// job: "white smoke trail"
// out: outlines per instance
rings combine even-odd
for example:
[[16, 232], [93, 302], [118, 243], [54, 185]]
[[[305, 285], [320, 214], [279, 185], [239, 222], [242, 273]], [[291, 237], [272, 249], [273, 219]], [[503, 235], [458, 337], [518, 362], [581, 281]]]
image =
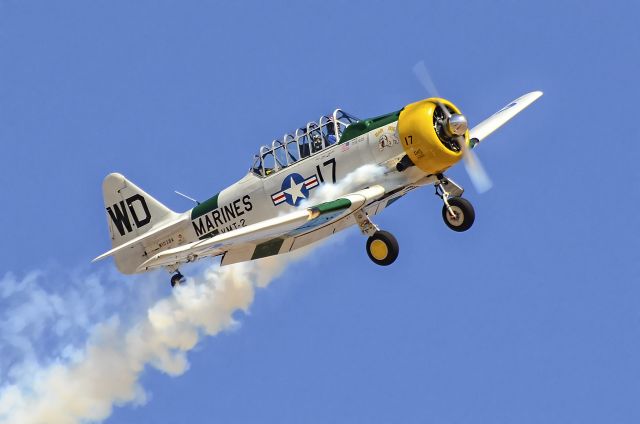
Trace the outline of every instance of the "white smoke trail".
[[[156, 285], [127, 278], [128, 283], [108, 281], [114, 277], [95, 274], [85, 277], [72, 277], [72, 283], [66, 285], [64, 291], [49, 291], [41, 281], [51, 277], [41, 271], [30, 274], [20, 281], [8, 274], [0, 283], [0, 301], [3, 307], [0, 328], [3, 338], [0, 348], [0, 377], [3, 381], [0, 391], [0, 423], [42, 424], [76, 424], [102, 421], [110, 415], [114, 406], [130, 403], [143, 404], [146, 400], [146, 394], [139, 382], [140, 375], [148, 365], [173, 376], [181, 375], [189, 368], [186, 353], [195, 347], [202, 336], [215, 334], [238, 325], [233, 316], [236, 311], [247, 311], [253, 301], [256, 288], [266, 287], [293, 261], [304, 256], [311, 249], [302, 249], [289, 254], [221, 268], [217, 265], [212, 266], [167, 297], [161, 298]], [[384, 173], [384, 168], [366, 165], [351, 173], [337, 185], [325, 185], [317, 190], [314, 202], [332, 200], [338, 196], [369, 185]], [[126, 310], [145, 311], [138, 315], [126, 315]]]
[[[4, 385], [0, 394], [0, 422], [30, 424], [71, 424], [100, 421], [108, 417], [114, 406], [129, 403], [145, 403], [146, 395], [139, 383], [140, 374], [146, 366], [150, 365], [172, 376], [180, 375], [188, 369], [186, 353], [194, 347], [203, 335], [213, 335], [235, 326], [234, 311], [247, 311], [253, 300], [256, 287], [266, 287], [295, 256], [300, 257], [304, 252], [297, 253], [221, 268], [216, 265], [206, 269], [202, 276], [192, 279], [185, 285], [174, 291], [171, 296], [158, 300], [146, 309], [146, 315], [127, 325], [117, 314], [103, 320], [91, 328], [87, 342], [67, 358], [60, 358], [43, 368], [30, 367], [29, 373], [21, 373], [12, 384]], [[28, 308], [36, 308], [40, 305], [46, 305], [37, 321], [45, 320], [53, 315], [48, 310], [55, 307], [57, 295], [49, 297], [38, 295], [44, 301], [29, 304]], [[86, 304], [78, 304], [76, 309], [89, 308]], [[29, 277], [22, 284], [28, 284]]]

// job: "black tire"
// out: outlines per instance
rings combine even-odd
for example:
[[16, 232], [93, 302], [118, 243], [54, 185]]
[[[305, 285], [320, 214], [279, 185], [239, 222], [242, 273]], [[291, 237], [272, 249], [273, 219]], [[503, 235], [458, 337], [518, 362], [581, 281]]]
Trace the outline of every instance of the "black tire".
[[[392, 264], [397, 259], [399, 252], [399, 246], [395, 237], [390, 233], [386, 231], [378, 231], [368, 238], [366, 246], [367, 254], [372, 261], [378, 265], [385, 266]], [[381, 241], [384, 245], [380, 244]]]
[[174, 287], [181, 284], [185, 281], [185, 279], [183, 275], [179, 273], [175, 273], [171, 278], [171, 286]]
[[471, 203], [466, 199], [459, 197], [453, 197], [448, 199], [449, 204], [459, 218], [454, 220], [450, 215], [446, 206], [447, 205], [443, 205], [442, 214], [445, 224], [452, 230], [458, 232], [463, 232], [469, 229], [473, 225], [475, 218], [475, 212]]

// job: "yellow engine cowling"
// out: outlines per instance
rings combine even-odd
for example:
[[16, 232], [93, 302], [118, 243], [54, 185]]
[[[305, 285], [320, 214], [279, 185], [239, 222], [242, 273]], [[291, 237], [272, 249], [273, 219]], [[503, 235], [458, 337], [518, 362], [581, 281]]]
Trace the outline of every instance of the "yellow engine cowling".
[[[443, 143], [436, 132], [434, 122], [434, 112], [438, 106], [437, 102], [443, 104], [454, 113], [460, 113], [459, 109], [450, 102], [444, 99], [431, 98], [407, 105], [400, 113], [398, 121], [398, 130], [401, 142], [406, 154], [418, 168], [429, 174], [441, 173], [459, 161], [462, 157], [461, 151], [453, 151]], [[464, 133], [465, 143], [469, 142], [469, 134], [468, 130]]]

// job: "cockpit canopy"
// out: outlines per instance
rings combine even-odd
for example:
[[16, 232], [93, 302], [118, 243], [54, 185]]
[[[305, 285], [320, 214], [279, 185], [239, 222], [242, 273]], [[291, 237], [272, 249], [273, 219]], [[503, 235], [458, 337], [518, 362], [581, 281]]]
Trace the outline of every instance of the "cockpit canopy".
[[251, 171], [258, 176], [263, 177], [273, 174], [300, 160], [313, 155], [330, 146], [338, 143], [344, 130], [351, 124], [360, 120], [340, 110], [336, 109], [331, 116], [321, 116], [318, 122], [309, 122], [305, 127], [297, 129], [294, 134], [285, 134], [282, 140], [274, 140], [270, 146], [261, 146], [259, 154], [254, 157], [254, 161]]

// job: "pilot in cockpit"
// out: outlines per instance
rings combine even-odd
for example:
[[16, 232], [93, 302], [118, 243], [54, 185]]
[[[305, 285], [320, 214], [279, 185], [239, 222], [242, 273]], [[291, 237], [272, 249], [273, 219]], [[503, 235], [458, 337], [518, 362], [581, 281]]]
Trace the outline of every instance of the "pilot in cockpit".
[[323, 147], [323, 142], [322, 138], [318, 132], [314, 132], [312, 135], [312, 149], [313, 153], [320, 151]]
[[332, 116], [328, 121], [327, 128], [327, 139], [328, 145], [332, 145], [333, 144], [337, 141], [337, 137], [335, 133], [335, 128]]

